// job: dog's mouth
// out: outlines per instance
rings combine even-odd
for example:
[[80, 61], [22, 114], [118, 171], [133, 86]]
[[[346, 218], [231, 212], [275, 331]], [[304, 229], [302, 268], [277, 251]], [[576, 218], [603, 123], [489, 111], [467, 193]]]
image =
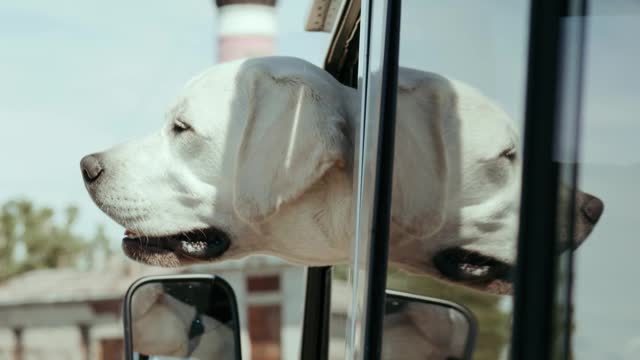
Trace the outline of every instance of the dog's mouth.
[[471, 287], [497, 294], [508, 294], [512, 292], [512, 274], [513, 266], [494, 258], [483, 255], [479, 253], [461, 248], [451, 248], [442, 251], [436, 254], [433, 259], [433, 263], [442, 276], [451, 281], [465, 284]]
[[230, 247], [230, 238], [225, 232], [215, 228], [211, 227], [203, 229], [197, 229], [169, 235], [157, 236], [145, 236], [133, 230], [126, 229], [122, 243], [122, 248], [126, 255], [134, 260], [152, 265], [163, 266], [178, 266], [196, 262], [212, 260], [222, 255]]

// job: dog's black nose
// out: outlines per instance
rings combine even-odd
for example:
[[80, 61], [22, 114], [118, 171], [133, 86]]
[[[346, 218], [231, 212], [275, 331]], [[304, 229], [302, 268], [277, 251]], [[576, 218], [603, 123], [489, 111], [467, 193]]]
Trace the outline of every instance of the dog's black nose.
[[604, 205], [602, 201], [597, 197], [586, 194], [587, 197], [580, 207], [582, 214], [586, 217], [588, 221], [594, 224], [598, 221], [604, 210]]
[[91, 154], [83, 157], [80, 163], [82, 173], [84, 180], [87, 184], [91, 183], [98, 179], [104, 170], [100, 162], [99, 154]]

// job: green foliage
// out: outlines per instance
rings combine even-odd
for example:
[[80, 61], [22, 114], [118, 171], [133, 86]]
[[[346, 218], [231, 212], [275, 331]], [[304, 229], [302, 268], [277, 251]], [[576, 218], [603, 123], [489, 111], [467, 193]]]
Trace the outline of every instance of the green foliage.
[[56, 218], [54, 210], [48, 207], [39, 207], [26, 200], [15, 200], [4, 203], [0, 208], [0, 282], [19, 274], [36, 269], [78, 266], [79, 255], [85, 255], [95, 248], [105, 249], [108, 245], [103, 228], [99, 228], [93, 239], [88, 240], [76, 233], [73, 229], [79, 214], [77, 207], [69, 206], [64, 210], [64, 215], [60, 221]]

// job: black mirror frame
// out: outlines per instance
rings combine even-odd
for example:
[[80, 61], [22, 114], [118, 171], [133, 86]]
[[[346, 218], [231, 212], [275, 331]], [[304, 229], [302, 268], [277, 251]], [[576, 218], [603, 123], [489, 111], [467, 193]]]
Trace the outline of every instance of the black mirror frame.
[[234, 291], [227, 281], [220, 277], [208, 274], [179, 274], [177, 275], [162, 275], [146, 276], [137, 280], [128, 288], [123, 301], [123, 320], [125, 347], [124, 345], [125, 357], [126, 360], [133, 360], [133, 350], [131, 324], [131, 304], [133, 295], [138, 288], [146, 284], [160, 282], [208, 281], [214, 283], [225, 291], [231, 300], [232, 310], [232, 319], [237, 326], [233, 329], [234, 337], [234, 342], [235, 360], [242, 360], [241, 348], [240, 329], [240, 319], [238, 313], [238, 306]]
[[464, 306], [456, 303], [441, 299], [418, 295], [410, 293], [392, 290], [386, 290], [386, 300], [396, 300], [416, 302], [440, 306], [455, 310], [463, 315], [469, 324], [469, 330], [466, 343], [465, 344], [464, 354], [462, 359], [467, 360], [473, 359], [473, 352], [475, 347], [478, 331], [478, 323], [476, 318], [470, 310]]

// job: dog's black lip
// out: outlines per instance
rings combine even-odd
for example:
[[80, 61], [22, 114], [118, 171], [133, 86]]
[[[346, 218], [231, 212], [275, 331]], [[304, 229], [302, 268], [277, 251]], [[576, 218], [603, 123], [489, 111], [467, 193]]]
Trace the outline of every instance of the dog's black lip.
[[[501, 280], [512, 284], [512, 278], [511, 278], [513, 267], [506, 263], [491, 257], [486, 256], [476, 252], [457, 247], [443, 250], [437, 253], [433, 258], [433, 262], [438, 271], [446, 278], [458, 282], [463, 282], [473, 284], [480, 284], [489, 283], [495, 280]], [[461, 268], [465, 263], [474, 266], [488, 266], [487, 274], [477, 275], [466, 272]]]
[[[196, 229], [175, 234], [159, 236], [123, 237], [123, 246], [129, 247], [133, 247], [140, 251], [154, 253], [170, 252], [182, 257], [190, 258], [200, 260], [207, 260], [216, 258], [222, 255], [229, 247], [231, 242], [229, 236], [223, 231], [213, 227], [210, 228]], [[204, 244], [204, 248], [194, 252], [188, 250], [188, 244]]]

